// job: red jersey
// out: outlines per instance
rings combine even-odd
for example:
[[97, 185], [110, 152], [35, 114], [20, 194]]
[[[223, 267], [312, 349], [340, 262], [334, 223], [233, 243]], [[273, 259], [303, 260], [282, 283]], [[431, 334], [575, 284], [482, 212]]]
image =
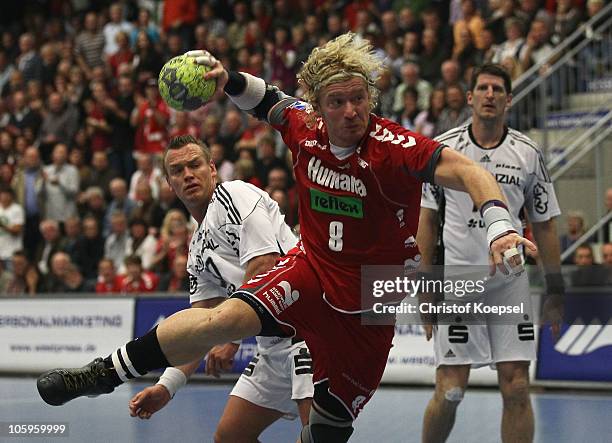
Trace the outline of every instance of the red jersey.
[[[153, 110], [146, 99], [140, 106], [138, 110], [138, 123], [135, 147], [137, 151], [154, 154], [158, 154], [163, 152], [167, 142], [167, 138], [166, 125], [160, 125], [155, 118], [153, 114]], [[162, 114], [168, 120], [170, 116], [169, 109], [163, 100], [159, 98], [155, 109]]]
[[154, 273], [147, 271], [143, 271], [139, 280], [133, 280], [127, 275], [120, 276], [119, 292], [126, 293], [139, 293], [154, 292], [157, 288], [159, 281], [159, 277]]
[[414, 265], [419, 258], [416, 237], [420, 207], [422, 181], [433, 181], [434, 170], [442, 148], [440, 143], [410, 131], [389, 120], [372, 115], [366, 134], [353, 154], [341, 161], [332, 154], [325, 124], [320, 117], [312, 127], [306, 124], [308, 106], [300, 101], [287, 104], [282, 111], [272, 108], [270, 120], [274, 127], [280, 131], [285, 142], [292, 152], [299, 199], [299, 217], [302, 246], [308, 260], [317, 272], [324, 291], [323, 297], [335, 309], [343, 312], [354, 313], [365, 310], [361, 305], [360, 273], [362, 265]]

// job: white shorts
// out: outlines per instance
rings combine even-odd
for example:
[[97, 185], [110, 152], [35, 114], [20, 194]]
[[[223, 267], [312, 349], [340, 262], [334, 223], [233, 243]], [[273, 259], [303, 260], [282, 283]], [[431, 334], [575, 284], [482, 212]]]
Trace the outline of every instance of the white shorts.
[[293, 419], [299, 416], [296, 400], [312, 398], [314, 393], [312, 378], [313, 369], [311, 356], [305, 342], [301, 341], [281, 350], [276, 350], [269, 354], [257, 354], [251, 361], [238, 380], [230, 394], [244, 399], [259, 406], [279, 411], [284, 413], [284, 418]]
[[507, 361], [530, 361], [536, 358], [534, 318], [527, 276], [524, 275], [507, 279], [500, 284], [488, 286], [485, 296], [489, 305], [523, 305], [523, 312], [502, 317], [497, 314], [473, 314], [446, 314], [438, 317], [440, 324], [434, 327], [435, 367], [442, 365], [463, 365], [468, 364], [475, 368], [490, 365], [494, 368], [495, 363]]

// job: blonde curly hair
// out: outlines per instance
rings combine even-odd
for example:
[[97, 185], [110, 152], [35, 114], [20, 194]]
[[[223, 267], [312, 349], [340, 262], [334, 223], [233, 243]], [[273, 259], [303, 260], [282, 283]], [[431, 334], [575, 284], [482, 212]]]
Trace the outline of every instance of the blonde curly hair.
[[354, 33], [348, 32], [328, 42], [324, 45], [313, 50], [297, 76], [299, 84], [303, 91], [303, 98], [318, 112], [318, 101], [321, 90], [330, 84], [349, 80], [355, 77], [362, 77], [368, 86], [369, 98], [369, 107], [371, 111], [375, 107], [379, 92], [375, 85], [383, 66], [382, 60], [374, 54], [372, 45], [366, 40]]

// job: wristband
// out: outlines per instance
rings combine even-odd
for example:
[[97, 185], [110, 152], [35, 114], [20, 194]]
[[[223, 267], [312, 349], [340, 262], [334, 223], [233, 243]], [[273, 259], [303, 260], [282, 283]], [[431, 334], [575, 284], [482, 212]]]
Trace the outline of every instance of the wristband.
[[561, 273], [551, 273], [545, 275], [545, 279], [546, 287], [547, 294], [556, 294], [563, 295], [565, 292], [565, 283], [563, 277]]
[[506, 206], [504, 203], [498, 200], [489, 200], [482, 205], [480, 210], [487, 232], [487, 243], [489, 248], [493, 242], [499, 238], [509, 233], [517, 233], [512, 223], [510, 215]]
[[187, 381], [187, 377], [180, 369], [172, 367], [168, 367], [164, 372], [158, 381], [157, 384], [164, 386], [169, 392], [172, 399], [176, 393], [181, 387], [185, 385]]
[[226, 93], [232, 102], [241, 110], [250, 110], [255, 108], [262, 100], [266, 92], [266, 84], [264, 80], [247, 73], [241, 73], [237, 74], [246, 80], [243, 89], [239, 94], [232, 95], [229, 91], [234, 92], [235, 88], [233, 81], [230, 86], [225, 88]]
[[242, 343], [242, 339], [238, 340], [237, 340], [230, 342], [238, 345], [240, 345]]

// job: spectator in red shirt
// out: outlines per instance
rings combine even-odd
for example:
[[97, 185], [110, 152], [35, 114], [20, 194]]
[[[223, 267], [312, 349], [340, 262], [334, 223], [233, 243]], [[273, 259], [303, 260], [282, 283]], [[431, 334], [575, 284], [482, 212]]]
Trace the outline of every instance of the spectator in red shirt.
[[175, 112], [174, 119], [174, 123], [170, 130], [169, 139], [182, 135], [191, 135], [196, 138], [199, 138], [199, 131], [198, 127], [191, 122], [189, 118], [189, 113], [183, 111], [181, 112]]
[[154, 77], [147, 81], [145, 89], [145, 98], [132, 113], [131, 122], [136, 129], [135, 151], [156, 154], [161, 154], [165, 147], [167, 140], [167, 134], [166, 129], [169, 119], [169, 109], [159, 94], [157, 81]]
[[120, 65], [124, 63], [131, 64], [133, 60], [134, 55], [130, 47], [130, 43], [128, 34], [124, 31], [120, 31], [116, 34], [115, 38], [118, 48], [116, 52], [109, 56], [108, 60], [108, 64], [113, 77], [116, 78], [118, 77], [118, 70]]
[[153, 272], [143, 270], [141, 259], [135, 255], [125, 258], [126, 274], [120, 277], [119, 291], [123, 293], [147, 293], [154, 292], [157, 288], [159, 281], [159, 277]]
[[116, 293], [120, 292], [121, 277], [117, 276], [113, 261], [108, 258], [103, 258], [98, 264], [98, 275], [95, 290], [96, 293]]

